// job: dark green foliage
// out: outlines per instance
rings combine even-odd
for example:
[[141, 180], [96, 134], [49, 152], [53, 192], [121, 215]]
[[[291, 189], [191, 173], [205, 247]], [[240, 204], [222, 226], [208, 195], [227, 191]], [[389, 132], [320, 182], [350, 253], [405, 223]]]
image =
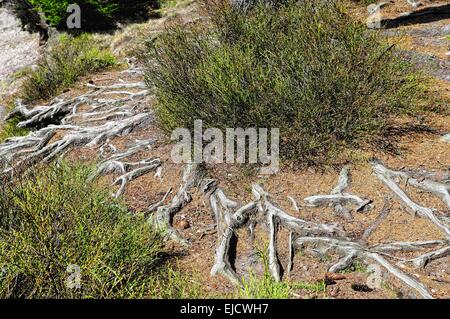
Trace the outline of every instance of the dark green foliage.
[[[132, 214], [120, 203], [112, 199], [109, 191], [96, 186], [88, 177], [94, 172], [90, 166], [69, 164], [63, 162], [47, 167], [37, 167], [25, 176], [17, 177], [14, 182], [0, 183], [0, 298], [195, 298], [201, 295], [200, 285], [191, 282], [188, 276], [180, 272], [169, 263], [168, 256], [164, 252], [162, 239], [149, 225], [142, 214]], [[77, 266], [81, 269], [80, 288], [66, 285]]]
[[[35, 12], [41, 12], [44, 14], [48, 24], [61, 30], [67, 29], [66, 21], [68, 16], [71, 14], [66, 11], [69, 5], [75, 3], [79, 5], [81, 10], [81, 32], [97, 30], [103, 30], [113, 28], [117, 22], [129, 19], [140, 20], [149, 18], [153, 10], [159, 8], [159, 4], [158, 0], [18, 0], [19, 6], [16, 6], [16, 11], [26, 24], [32, 24], [27, 19], [30, 15], [29, 6]], [[78, 33], [80, 30], [71, 30]]]
[[339, 1], [289, 1], [276, 7], [257, 5], [246, 11], [233, 9], [226, 0], [206, 1], [205, 9], [211, 18], [208, 24], [200, 22], [186, 26], [174, 25], [156, 40], [150, 43], [146, 79], [150, 85], [156, 85], [158, 98], [157, 113], [162, 126], [168, 131], [178, 127], [192, 128], [194, 120], [201, 119], [205, 127], [241, 127], [280, 128], [282, 141], [281, 152], [284, 157], [303, 163], [319, 163], [328, 162], [336, 152], [344, 147], [353, 147], [373, 141], [384, 131], [392, 114], [412, 111], [415, 106], [414, 102], [419, 92], [416, 78], [396, 56], [392, 47], [380, 42], [376, 34], [368, 31], [364, 26], [352, 21], [345, 13]]
[[[93, 183], [88, 181], [88, 177], [92, 170], [84, 166], [69, 166], [64, 163], [44, 169], [35, 169], [31, 174], [12, 183], [2, 184], [0, 195], [0, 268], [3, 272], [0, 276], [0, 297], [5, 298], [88, 298], [118, 298], [139, 297], [147, 293], [150, 283], [147, 278], [158, 265], [162, 248], [161, 241], [156, 233], [151, 230], [143, 218], [130, 215], [124, 207], [112, 200], [107, 192], [94, 187]], [[78, 265], [81, 269], [81, 289], [72, 289], [66, 286], [66, 280], [71, 274], [67, 272], [68, 265]]]
[[[11, 137], [18, 136], [23, 136], [28, 134], [29, 130], [25, 128], [18, 128], [17, 125], [20, 121], [25, 120], [19, 116], [14, 116], [14, 117], [5, 122], [0, 125], [0, 143], [4, 142], [6, 139]], [[11, 106], [10, 109], [12, 108]]]

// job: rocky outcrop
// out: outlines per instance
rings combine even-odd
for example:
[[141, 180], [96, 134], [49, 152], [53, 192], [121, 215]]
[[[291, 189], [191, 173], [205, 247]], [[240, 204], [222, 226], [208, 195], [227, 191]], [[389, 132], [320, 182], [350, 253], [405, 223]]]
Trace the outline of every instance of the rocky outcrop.
[[[18, 86], [15, 80], [14, 74], [20, 70], [35, 63], [39, 56], [39, 35], [22, 30], [22, 26], [19, 20], [14, 15], [11, 10], [5, 7], [1, 7], [0, 10], [0, 98], [12, 94], [17, 90]], [[5, 105], [0, 105], [0, 115], [4, 109]], [[1, 102], [4, 103], [4, 97]]]

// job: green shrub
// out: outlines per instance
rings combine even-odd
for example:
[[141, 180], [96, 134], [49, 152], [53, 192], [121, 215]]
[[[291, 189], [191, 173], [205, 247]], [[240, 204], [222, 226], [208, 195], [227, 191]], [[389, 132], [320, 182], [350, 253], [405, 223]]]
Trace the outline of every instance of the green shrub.
[[296, 290], [306, 290], [308, 293], [317, 294], [321, 297], [326, 297], [326, 285], [323, 280], [315, 283], [293, 282], [285, 281], [277, 282], [271, 275], [269, 267], [269, 259], [267, 251], [267, 243], [265, 248], [259, 248], [257, 251], [258, 257], [260, 258], [264, 268], [263, 275], [259, 277], [253, 273], [249, 274], [248, 278], [243, 278], [243, 287], [237, 291], [236, 296], [237, 298], [246, 299], [287, 299], [292, 298]]
[[177, 127], [192, 128], [195, 119], [202, 119], [204, 127], [217, 127], [223, 130], [228, 127], [240, 127], [281, 128], [281, 156], [303, 163], [314, 164], [333, 161], [332, 156], [344, 147], [351, 148], [374, 141], [387, 126], [391, 115], [414, 110], [416, 98], [420, 92], [417, 88], [417, 78], [397, 56], [392, 48], [378, 39], [377, 34], [367, 30], [365, 26], [351, 20], [346, 14], [340, 1], [289, 1], [274, 8], [258, 4], [244, 12], [232, 8], [227, 0], [206, 0], [205, 8], [210, 19], [187, 25], [173, 25], [154, 41], [149, 41], [146, 74], [146, 80], [150, 86], [155, 86], [158, 99], [156, 111], [163, 129], [170, 131]]
[[175, 266], [168, 266], [161, 269], [161, 271], [153, 276], [151, 280], [152, 284], [152, 289], [146, 297], [153, 299], [188, 299], [211, 298], [213, 297], [207, 293], [202, 286], [193, 275], [182, 272]]
[[18, 128], [17, 125], [19, 122], [23, 120], [24, 119], [18, 116], [16, 116], [12, 118], [5, 122], [0, 124], [0, 143], [4, 142], [7, 139], [11, 137], [18, 136], [23, 136], [28, 135], [29, 131], [27, 128]]
[[314, 283], [298, 282], [289, 282], [283, 281], [279, 282], [275, 281], [267, 269], [266, 269], [262, 277], [259, 277], [254, 274], [250, 274], [248, 278], [243, 280], [243, 288], [237, 292], [236, 297], [240, 299], [289, 299], [296, 295], [298, 291], [302, 291], [306, 294], [305, 297], [310, 297], [312, 296], [320, 298], [327, 298], [327, 290], [326, 283], [322, 280]]
[[[119, 203], [113, 200], [108, 192], [95, 186], [88, 178], [92, 172], [90, 167], [60, 163], [49, 167], [33, 169], [27, 176], [18, 179], [12, 183], [1, 183], [0, 193], [0, 298], [126, 298], [163, 297], [172, 298], [198, 296], [198, 287], [187, 285], [187, 277], [163, 262], [163, 248], [161, 239], [150, 227], [143, 217], [131, 214]], [[67, 281], [77, 267], [69, 265], [77, 265], [81, 271], [81, 288], [73, 288], [67, 287]]]
[[237, 297], [241, 299], [288, 299], [292, 297], [291, 295], [292, 289], [288, 283], [284, 282], [278, 282], [273, 279], [269, 271], [266, 267], [262, 277], [258, 277], [256, 274], [250, 273], [248, 278], [243, 279], [243, 285], [242, 289], [238, 290]]
[[43, 12], [49, 24], [60, 29], [67, 29], [66, 20], [68, 16], [67, 9], [70, 4], [75, 3], [79, 5], [81, 10], [81, 27], [83, 31], [98, 30], [112, 28], [117, 21], [130, 18], [134, 19], [138, 18], [143, 19], [148, 18], [151, 10], [159, 8], [159, 4], [158, 0], [68, 0], [26, 0], [37, 10]]
[[77, 37], [65, 35], [60, 36], [57, 42], [53, 44], [40, 60], [36, 69], [30, 72], [23, 84], [22, 93], [22, 98], [28, 102], [35, 100], [49, 98], [60, 93], [65, 89], [73, 84], [81, 76], [108, 68], [116, 64], [115, 58], [107, 49], [103, 49], [100, 44], [89, 35], [84, 34]]

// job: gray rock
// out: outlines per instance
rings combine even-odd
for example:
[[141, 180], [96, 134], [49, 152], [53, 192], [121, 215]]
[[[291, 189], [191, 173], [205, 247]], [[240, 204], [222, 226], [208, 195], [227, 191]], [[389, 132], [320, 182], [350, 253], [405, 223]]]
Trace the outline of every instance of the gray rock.
[[441, 141], [448, 142], [450, 143], [450, 133], [448, 134], [447, 134], [441, 137]]

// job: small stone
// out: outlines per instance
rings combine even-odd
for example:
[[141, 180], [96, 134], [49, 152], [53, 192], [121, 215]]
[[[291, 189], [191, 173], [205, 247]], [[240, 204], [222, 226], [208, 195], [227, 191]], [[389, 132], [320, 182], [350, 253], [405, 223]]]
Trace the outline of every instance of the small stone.
[[419, 1], [416, 2], [415, 0], [407, 0], [407, 1], [413, 8], [414, 9], [419, 8], [417, 7], [424, 5]]
[[447, 134], [441, 137], [441, 141], [446, 142], [450, 142], [450, 133], [448, 134]]
[[346, 277], [344, 274], [334, 273], [326, 273], [325, 276], [325, 278], [330, 280], [333, 281], [343, 280], [347, 278]]
[[186, 220], [183, 220], [179, 222], [177, 226], [177, 228], [182, 229], [187, 229], [191, 227], [190, 223]]
[[374, 290], [366, 285], [367, 284], [354, 283], [351, 286], [351, 287], [354, 291], [363, 292], [371, 292]]

